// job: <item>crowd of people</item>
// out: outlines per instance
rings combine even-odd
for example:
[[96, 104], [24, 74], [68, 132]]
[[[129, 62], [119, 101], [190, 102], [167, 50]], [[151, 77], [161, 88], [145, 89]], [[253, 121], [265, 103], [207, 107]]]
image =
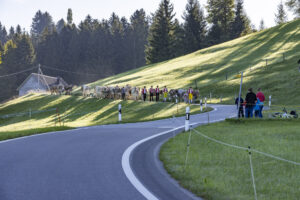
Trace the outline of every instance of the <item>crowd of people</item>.
[[[235, 103], [236, 104], [239, 111], [238, 117], [241, 118], [241, 117], [252, 118], [253, 118], [254, 115], [257, 118], [263, 118], [263, 116], [262, 112], [264, 107], [265, 97], [265, 96], [261, 90], [261, 88], [260, 87], [257, 91], [257, 94], [254, 93], [252, 88], [249, 88], [248, 91], [247, 96], [246, 94], [245, 100], [241, 97], [236, 98]], [[244, 110], [245, 110], [245, 114], [244, 115]], [[239, 101], [240, 99], [240, 103]]]

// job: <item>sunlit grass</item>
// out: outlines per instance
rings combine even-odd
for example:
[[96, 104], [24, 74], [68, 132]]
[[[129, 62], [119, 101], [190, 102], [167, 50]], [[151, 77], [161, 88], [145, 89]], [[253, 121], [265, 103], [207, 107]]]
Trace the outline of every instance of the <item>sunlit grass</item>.
[[[114, 124], [118, 123], [118, 105], [122, 104], [122, 123], [149, 121], [185, 115], [185, 109], [187, 105], [183, 103], [176, 104], [172, 103], [156, 103], [152, 102], [111, 100], [91, 98], [86, 98], [78, 96], [55, 96], [43, 94], [29, 94], [29, 95], [15, 99], [6, 103], [1, 105], [0, 110], [0, 117], [9, 114], [26, 113], [22, 116], [16, 116], [3, 119], [0, 118], [0, 135], [7, 132], [31, 130], [40, 128], [65, 126], [74, 128], [78, 127], [108, 124]], [[192, 114], [200, 113], [200, 106], [190, 105]], [[203, 112], [212, 110], [211, 108], [207, 108]], [[38, 113], [33, 113], [36, 111], [45, 111]], [[32, 112], [31, 117], [30, 116], [30, 111]]]
[[[243, 90], [243, 94], [246, 94], [247, 89], [251, 87], [255, 89], [261, 87], [267, 96], [272, 95], [275, 104], [285, 104], [294, 105], [300, 103], [300, 95], [293, 99], [285, 97], [297, 93], [296, 85], [300, 84], [300, 78], [296, 63], [300, 58], [300, 20], [296, 20], [291, 22], [237, 39], [189, 54], [184, 56], [160, 63], [147, 66], [91, 83], [92, 86], [99, 85], [124, 85], [128, 84], [141, 87], [145, 85], [148, 87], [158, 85], [162, 86], [166, 85], [170, 88], [188, 88], [189, 86], [198, 87], [202, 98], [212, 93], [214, 98], [218, 98], [222, 95], [226, 101], [222, 103], [232, 103], [235, 95], [238, 93], [240, 81], [235, 75], [241, 71], [245, 71]], [[285, 55], [285, 60], [283, 63], [283, 52]], [[268, 68], [266, 66], [266, 59], [268, 59]]]
[[[166, 169], [181, 185], [207, 200], [211, 199], [222, 200], [232, 199], [233, 200], [247, 200], [255, 199], [251, 177], [249, 155], [247, 151], [243, 150], [239, 150], [213, 142], [192, 132], [190, 148], [186, 169], [184, 169], [189, 133], [182, 133], [164, 144], [160, 153], [160, 157], [163, 162]], [[254, 149], [300, 163], [300, 148], [299, 144], [300, 140], [300, 125], [299, 120], [228, 120], [225, 122], [203, 126], [196, 129], [203, 134], [226, 143], [241, 146], [246, 148], [249, 146]], [[300, 166], [270, 158], [253, 152], [252, 159], [258, 199], [286, 200], [299, 199], [300, 191]]]

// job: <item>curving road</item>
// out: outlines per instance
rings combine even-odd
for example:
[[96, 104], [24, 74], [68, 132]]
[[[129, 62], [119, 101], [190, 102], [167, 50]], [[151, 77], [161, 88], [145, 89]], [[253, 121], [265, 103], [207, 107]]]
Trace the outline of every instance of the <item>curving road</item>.
[[[181, 127], [184, 123], [184, 117], [174, 119], [170, 119], [132, 124], [109, 125], [84, 128], [79, 129], [33, 136], [0, 142], [0, 200], [100, 200], [105, 199], [112, 200], [129, 199], [127, 200], [142, 199], [197, 199], [194, 195], [183, 189], [166, 173], [157, 157], [160, 145], [176, 133], [181, 131]], [[226, 118], [235, 116], [236, 110], [234, 106], [212, 105], [216, 109], [209, 114], [210, 122], [220, 121]], [[207, 123], [207, 114], [191, 116], [191, 123]], [[146, 141], [138, 145], [139, 141], [154, 137]], [[126, 158], [125, 150], [128, 154]], [[172, 130], [177, 127], [176, 131]]]

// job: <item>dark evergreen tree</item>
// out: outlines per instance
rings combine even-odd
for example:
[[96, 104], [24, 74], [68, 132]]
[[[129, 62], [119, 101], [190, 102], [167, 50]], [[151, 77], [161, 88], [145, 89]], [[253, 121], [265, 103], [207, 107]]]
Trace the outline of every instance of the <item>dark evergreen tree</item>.
[[264, 20], [262, 19], [261, 18], [259, 29], [259, 31], [261, 31], [265, 29], [266, 29]]
[[180, 22], [176, 19], [175, 18], [174, 27], [174, 31], [173, 35], [174, 39], [173, 48], [173, 57], [177, 57], [185, 54], [186, 52], [185, 34], [184, 25], [179, 23]]
[[16, 34], [17, 34], [21, 35], [22, 31], [21, 26], [19, 25], [17, 25], [16, 30]]
[[275, 22], [277, 25], [287, 22], [287, 14], [284, 8], [283, 2], [281, 1], [277, 8], [277, 14], [275, 14]]
[[67, 14], [67, 21], [68, 25], [71, 25], [73, 22], [73, 17], [72, 10], [73, 9], [69, 8]]
[[65, 19], [61, 19], [57, 22], [56, 27], [57, 34], [58, 33], [60, 33], [63, 28], [66, 24], [64, 20]]
[[288, 5], [289, 10], [291, 10], [295, 16], [296, 18], [300, 18], [300, 0], [288, 0], [286, 3], [287, 7]]
[[15, 34], [15, 30], [14, 27], [11, 26], [9, 30], [9, 33], [8, 38], [10, 39], [14, 39]]
[[47, 27], [49, 31], [52, 31], [54, 27], [54, 23], [53, 22], [52, 17], [48, 12], [42, 13], [39, 9], [35, 15], [32, 21], [31, 30], [31, 35], [34, 37], [39, 37], [43, 32], [46, 27]]
[[148, 64], [162, 61], [167, 60], [173, 58], [173, 53], [174, 39], [173, 35], [174, 29], [174, 21], [173, 19], [175, 15], [173, 11], [174, 9], [173, 4], [170, 3], [170, 0], [162, 0], [157, 11], [155, 13], [153, 17], [153, 21], [151, 25], [149, 34], [148, 39], [148, 44], [146, 48], [146, 61]]
[[233, 39], [238, 37], [243, 36], [250, 33], [251, 31], [250, 21], [246, 14], [245, 14], [243, 6], [244, 1], [242, 0], [237, 0], [236, 10], [235, 14], [235, 18], [232, 24], [231, 36]]
[[185, 43], [184, 48], [186, 53], [190, 53], [205, 47], [205, 39], [207, 30], [206, 29], [206, 23], [204, 13], [202, 9], [198, 0], [188, 0], [188, 3], [187, 3], [185, 12], [183, 17], [185, 21], [184, 23], [185, 37], [184, 39]]
[[145, 47], [147, 43], [148, 32], [149, 30], [149, 26], [145, 11], [141, 9], [134, 12], [130, 19], [131, 23], [131, 44], [132, 52], [131, 50], [133, 62], [133, 67], [136, 68], [142, 66], [146, 64], [145, 55]]
[[2, 43], [3, 44], [5, 44], [7, 42], [8, 38], [7, 32], [5, 27], [3, 25], [2, 31], [1, 29], [0, 40]]
[[231, 29], [231, 25], [234, 20], [234, 0], [222, 0], [224, 1], [216, 0], [208, 0], [207, 10], [208, 14], [208, 22], [211, 23], [211, 28], [209, 32], [209, 37], [211, 45], [212, 44], [216, 44], [221, 42], [228, 41], [230, 38]]

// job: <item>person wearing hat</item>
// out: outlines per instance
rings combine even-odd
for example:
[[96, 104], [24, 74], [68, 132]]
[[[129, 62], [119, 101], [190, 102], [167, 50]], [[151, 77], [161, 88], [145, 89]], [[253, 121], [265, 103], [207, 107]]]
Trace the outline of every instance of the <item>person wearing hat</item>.
[[146, 101], [147, 94], [147, 90], [145, 85], [144, 88], [143, 87], [142, 92], [143, 100]]
[[164, 102], [168, 101], [167, 100], [168, 94], [168, 90], [166, 86], [164, 86], [163, 92], [164, 98]]
[[152, 85], [150, 89], [149, 88], [150, 97], [150, 101], [154, 101], [153, 96], [154, 98], [154, 90]]
[[188, 90], [188, 93], [189, 103], [192, 103], [193, 99], [193, 90], [191, 86]]
[[159, 100], [160, 90], [158, 85], [156, 89], [155, 88], [156, 96], [156, 102], [160, 101]]

